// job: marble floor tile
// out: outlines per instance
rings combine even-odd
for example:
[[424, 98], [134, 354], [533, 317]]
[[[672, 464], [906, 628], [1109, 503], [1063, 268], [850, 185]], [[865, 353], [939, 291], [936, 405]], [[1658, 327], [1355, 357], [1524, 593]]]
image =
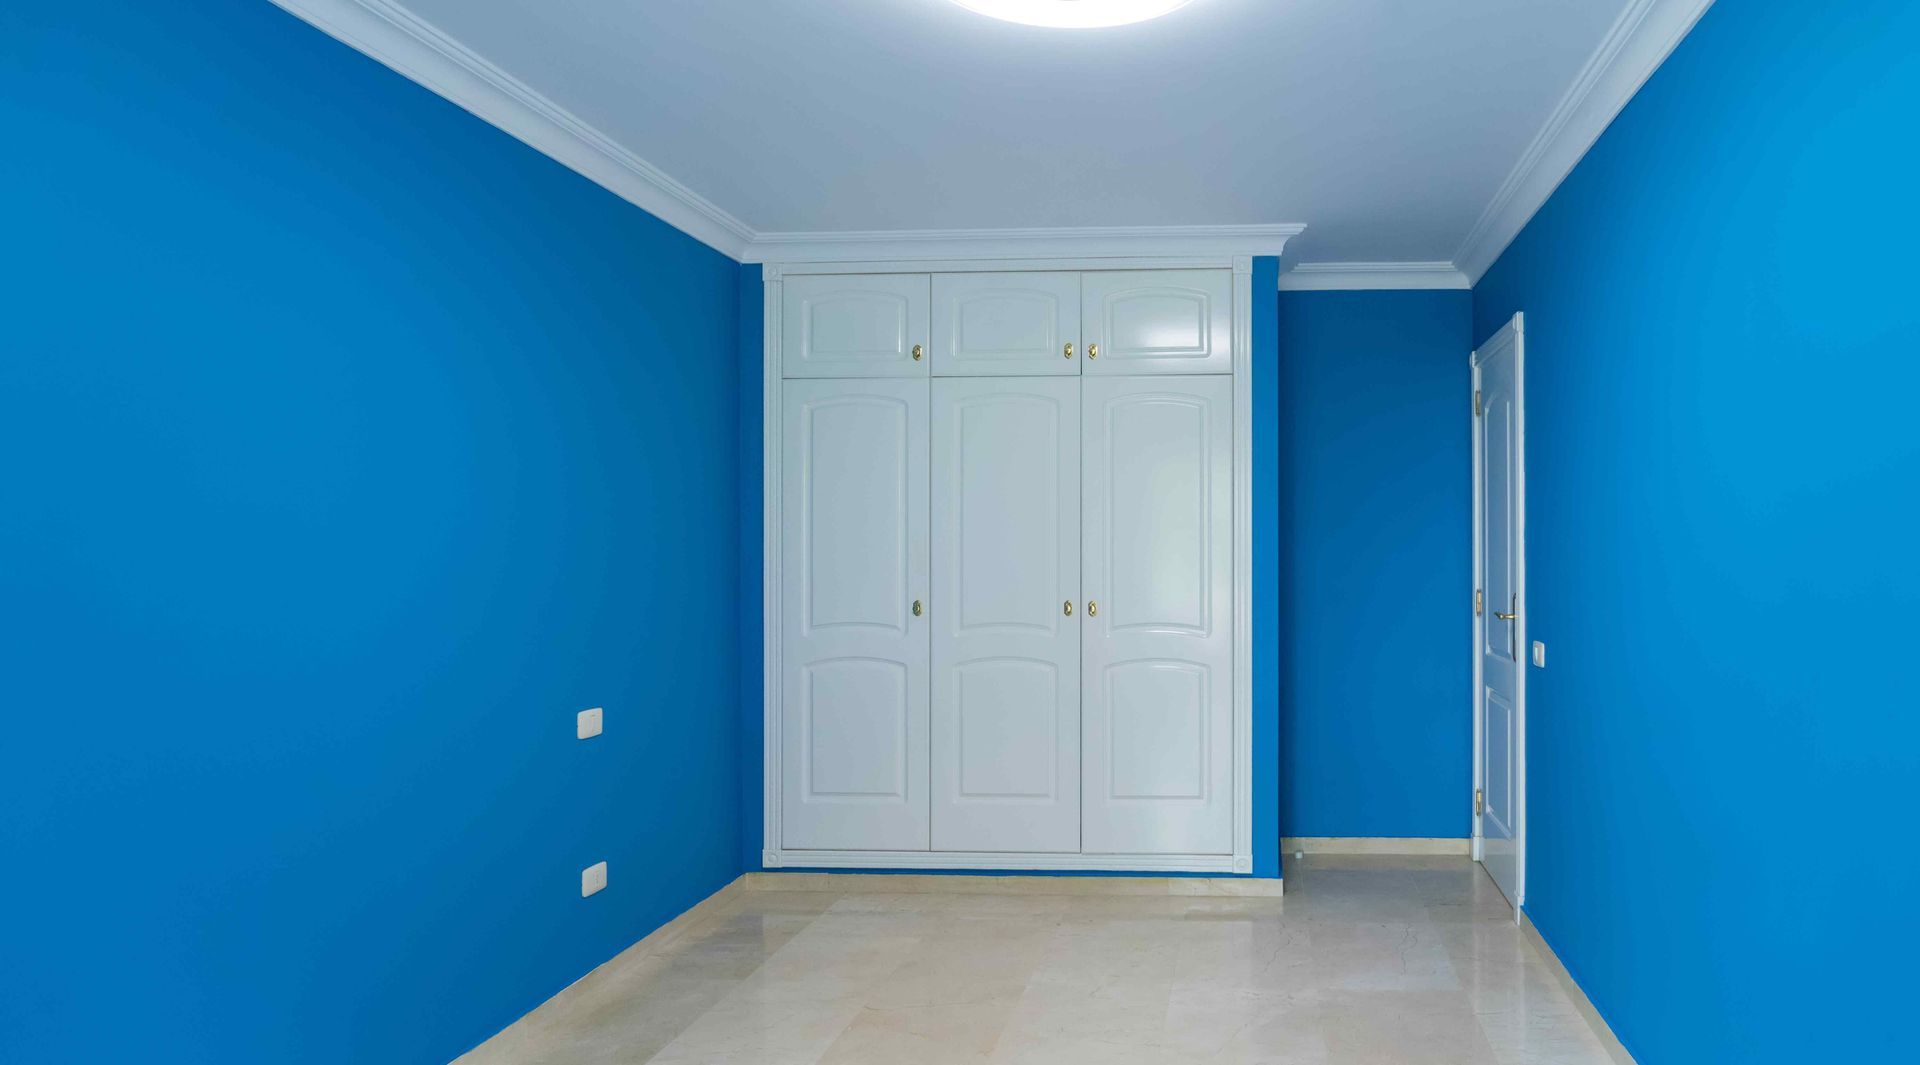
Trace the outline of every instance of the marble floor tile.
[[642, 944], [606, 964], [461, 1060], [460, 1065], [816, 1065], [1463, 1065], [1609, 1065], [1603, 1048], [1482, 870], [1463, 858], [1316, 855], [1288, 865], [1287, 896], [1054, 895], [1021, 891], [932, 891], [774, 890], [739, 892], [660, 946]]

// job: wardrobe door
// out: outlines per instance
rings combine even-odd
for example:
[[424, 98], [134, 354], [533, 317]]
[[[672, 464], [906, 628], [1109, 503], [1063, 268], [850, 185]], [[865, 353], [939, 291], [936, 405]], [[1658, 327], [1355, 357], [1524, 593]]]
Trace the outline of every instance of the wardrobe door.
[[851, 275], [790, 275], [782, 283], [781, 334], [782, 374], [786, 377], [928, 377], [927, 343], [929, 336], [929, 278], [927, 274]]
[[1078, 380], [1035, 378], [935, 379], [933, 383], [933, 649], [932, 728], [933, 848], [939, 851], [1078, 851], [1080, 847], [1080, 400]]
[[1231, 377], [1083, 378], [1084, 458], [1083, 676], [1084, 852], [1121, 854], [1227, 854], [1232, 848]]
[[785, 381], [783, 409], [781, 606], [782, 620], [782, 845], [798, 849], [926, 849], [929, 844], [928, 767], [929, 616], [928, 529], [928, 381], [864, 380]]
[[935, 274], [932, 279], [933, 306], [932, 373], [937, 376], [1077, 375], [1080, 371], [1080, 274], [1072, 272]]
[[1082, 275], [1083, 337], [1087, 344], [1086, 374], [1173, 374], [1230, 373], [1232, 369], [1232, 333], [1231, 272], [1227, 270], [1092, 271]]

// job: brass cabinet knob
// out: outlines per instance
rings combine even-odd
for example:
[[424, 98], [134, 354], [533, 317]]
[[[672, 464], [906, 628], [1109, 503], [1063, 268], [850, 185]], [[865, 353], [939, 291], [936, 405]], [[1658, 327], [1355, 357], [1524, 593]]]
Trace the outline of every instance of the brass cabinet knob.
[[1094, 359], [1098, 357], [1098, 343], [1088, 344], [1087, 353], [1088, 359]]
[[1063, 357], [1070, 359], [1074, 356], [1074, 344], [1071, 342], [1067, 342], [1064, 346], [1064, 350]]
[[912, 602], [911, 611], [914, 617], [918, 617], [922, 615], [923, 611], [922, 601], [916, 600]]
[[1097, 616], [1097, 602], [1089, 600], [1086, 608], [1086, 612], [1089, 617]]
[[923, 358], [923, 346], [919, 344], [914, 344], [911, 350], [911, 357], [917, 361]]
[[1063, 603], [1063, 613], [1067, 616], [1071, 616], [1073, 612], [1073, 603], [1069, 600]]

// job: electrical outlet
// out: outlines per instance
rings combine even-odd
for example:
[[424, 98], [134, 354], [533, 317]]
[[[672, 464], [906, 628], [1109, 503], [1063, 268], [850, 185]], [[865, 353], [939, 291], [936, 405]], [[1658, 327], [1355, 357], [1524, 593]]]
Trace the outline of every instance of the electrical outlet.
[[1533, 641], [1531, 650], [1532, 664], [1538, 668], [1544, 668], [1546, 664], [1546, 649], [1543, 641]]
[[583, 870], [581, 876], [581, 894], [583, 898], [593, 895], [607, 887], [608, 877], [607, 862], [601, 861]]
[[581, 711], [577, 715], [577, 738], [582, 740], [601, 735], [603, 727], [603, 708], [596, 707]]

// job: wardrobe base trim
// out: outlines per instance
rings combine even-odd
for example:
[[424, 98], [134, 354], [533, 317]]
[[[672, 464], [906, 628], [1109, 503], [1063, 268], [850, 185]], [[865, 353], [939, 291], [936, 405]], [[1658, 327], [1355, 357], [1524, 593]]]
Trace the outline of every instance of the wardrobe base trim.
[[763, 852], [762, 865], [769, 870], [790, 867], [813, 868], [951, 870], [1036, 870], [1058, 871], [1246, 873], [1251, 869], [1236, 869], [1234, 855], [1150, 855], [1065, 853], [805, 850], [788, 848]]

